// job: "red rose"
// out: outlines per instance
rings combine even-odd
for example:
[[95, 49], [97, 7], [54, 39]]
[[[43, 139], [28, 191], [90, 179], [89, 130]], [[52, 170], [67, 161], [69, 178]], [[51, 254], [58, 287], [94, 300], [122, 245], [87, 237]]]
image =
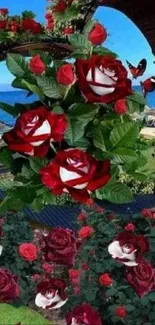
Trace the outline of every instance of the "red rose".
[[74, 199], [82, 202], [86, 202], [89, 198], [89, 191], [93, 191], [97, 189], [106, 185], [110, 178], [110, 161], [98, 161], [87, 153], [75, 148], [58, 152], [55, 158], [51, 162], [51, 163], [40, 171], [42, 183], [52, 191], [55, 195], [59, 195], [67, 191]]
[[41, 33], [43, 29], [40, 23], [38, 23], [33, 19], [29, 18], [25, 18], [24, 20], [23, 18], [22, 24], [22, 28], [26, 31], [28, 31], [34, 34], [39, 34]]
[[136, 267], [131, 268], [127, 270], [126, 277], [129, 283], [133, 288], [137, 294], [140, 298], [143, 298], [144, 295], [149, 293], [150, 291], [154, 291], [155, 289], [155, 269], [152, 268], [151, 264], [143, 259], [141, 259]]
[[37, 307], [45, 309], [57, 309], [63, 306], [67, 301], [66, 289], [66, 285], [64, 281], [59, 279], [49, 277], [39, 283], [37, 287], [37, 294], [35, 299], [35, 303]]
[[45, 272], [50, 273], [53, 271], [54, 267], [48, 263], [43, 263], [42, 267]]
[[151, 209], [143, 209], [141, 212], [142, 216], [145, 218], [151, 218], [152, 217], [152, 213]]
[[31, 72], [37, 75], [41, 75], [46, 69], [46, 67], [43, 61], [40, 59], [40, 55], [36, 55], [30, 60], [29, 67]]
[[69, 35], [74, 33], [74, 31], [72, 27], [67, 27], [63, 29], [63, 34], [65, 35]]
[[127, 77], [127, 71], [120, 61], [115, 59], [110, 56], [93, 55], [89, 60], [78, 59], [76, 62], [76, 65], [78, 80], [79, 87], [83, 95], [88, 102], [110, 103], [117, 100], [127, 96], [132, 93], [131, 86], [131, 81]]
[[62, 85], [67, 86], [72, 85], [76, 80], [75, 74], [74, 72], [74, 68], [72, 64], [64, 64], [58, 69], [57, 74], [57, 82]]
[[43, 243], [42, 241], [43, 247], [42, 247], [44, 254], [45, 252], [45, 260], [54, 262], [59, 264], [63, 264], [71, 266], [73, 265], [74, 258], [77, 250], [77, 246], [76, 241], [74, 234], [71, 230], [60, 228], [56, 228], [49, 232], [48, 236], [43, 237]]
[[38, 281], [40, 278], [40, 274], [35, 273], [35, 274], [32, 275], [32, 279], [35, 281]]
[[75, 307], [72, 311], [67, 313], [66, 315], [66, 319], [67, 325], [71, 325], [74, 324], [79, 325], [83, 324], [92, 325], [102, 325], [101, 320], [99, 313], [88, 304], [87, 303], [83, 303], [82, 305]]
[[81, 222], [85, 221], [86, 219], [86, 213], [85, 212], [81, 212], [77, 217], [77, 220]]
[[116, 101], [114, 109], [116, 113], [122, 115], [126, 113], [127, 112], [127, 108], [126, 101], [125, 99], [120, 99]]
[[99, 279], [100, 284], [104, 286], [107, 286], [108, 287], [112, 285], [113, 281], [111, 277], [110, 277], [108, 273], [104, 273], [106, 274], [102, 274]]
[[113, 242], [109, 245], [108, 250], [112, 257], [118, 261], [128, 266], [136, 266], [138, 263], [138, 259], [139, 257], [144, 255], [144, 253], [148, 252], [149, 248], [149, 244], [147, 238], [146, 238], [142, 235], [134, 235], [133, 233], [129, 232], [122, 232], [117, 236]]
[[33, 261], [37, 259], [37, 255], [38, 251], [37, 246], [31, 243], [22, 243], [19, 247], [19, 252], [20, 256], [24, 258], [25, 260], [29, 261]]
[[126, 314], [126, 310], [125, 307], [121, 306], [118, 306], [115, 311], [116, 316], [120, 318], [125, 318], [127, 313]]
[[94, 229], [90, 226], [84, 226], [86, 227], [82, 227], [78, 233], [79, 238], [83, 239], [88, 238], [90, 238], [94, 232]]
[[9, 12], [7, 8], [1, 8], [0, 11], [0, 15], [4, 17], [8, 15]]
[[69, 271], [69, 275], [70, 279], [77, 278], [80, 276], [80, 271], [75, 269], [70, 269]]
[[56, 4], [53, 8], [53, 11], [62, 13], [66, 10], [67, 6], [67, 5], [66, 1], [62, 0], [59, 0], [57, 4], [57, 6]]
[[32, 156], [44, 157], [47, 153], [50, 147], [50, 141], [62, 141], [64, 133], [67, 127], [67, 121], [65, 115], [62, 114], [58, 115], [54, 113], [47, 111], [47, 109], [43, 107], [39, 107], [39, 108], [24, 112], [17, 120], [14, 129], [10, 131], [3, 134], [3, 140], [7, 143], [10, 150], [23, 153]]
[[99, 45], [103, 43], [106, 39], [107, 38], [107, 34], [106, 30], [101, 24], [97, 23], [96, 23], [93, 28], [93, 30], [89, 33], [88, 38], [90, 42], [91, 40], [91, 43], [95, 45]]
[[130, 223], [126, 225], [125, 230], [128, 231], [134, 231], [135, 229], [135, 225], [132, 223]]
[[18, 277], [14, 275], [9, 271], [5, 269], [1, 268], [0, 269], [0, 302], [6, 303], [11, 302], [16, 298], [19, 296], [19, 286], [17, 282], [18, 278]]
[[2, 30], [6, 29], [7, 25], [7, 21], [5, 20], [0, 20], [0, 30]]

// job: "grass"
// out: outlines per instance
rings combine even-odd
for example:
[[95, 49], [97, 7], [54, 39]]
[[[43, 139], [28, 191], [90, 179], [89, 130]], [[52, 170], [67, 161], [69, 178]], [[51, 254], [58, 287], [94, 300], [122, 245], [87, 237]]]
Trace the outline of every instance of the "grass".
[[44, 317], [27, 307], [24, 307], [16, 308], [10, 305], [6, 304], [0, 304], [0, 325], [17, 325], [15, 324], [21, 323], [21, 325], [57, 325], [47, 320]]

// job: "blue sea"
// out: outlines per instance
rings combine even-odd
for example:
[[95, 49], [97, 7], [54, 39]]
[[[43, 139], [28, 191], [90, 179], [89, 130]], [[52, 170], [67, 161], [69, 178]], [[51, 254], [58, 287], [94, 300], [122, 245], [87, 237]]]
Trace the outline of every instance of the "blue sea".
[[[37, 97], [33, 96], [27, 97], [27, 92], [23, 91], [2, 91], [4, 92], [0, 92], [0, 102], [3, 102], [8, 104], [13, 105], [16, 103], [22, 103], [22, 104], [26, 103], [30, 103], [37, 99], [35, 98]], [[0, 122], [2, 122], [11, 126], [14, 125], [15, 119], [10, 115], [4, 112], [4, 111], [0, 109]], [[150, 108], [154, 108], [155, 110], [155, 92], [153, 92], [149, 94], [147, 98], [147, 104]], [[141, 92], [141, 87], [137, 86], [135, 86], [134, 89], [139, 92]]]

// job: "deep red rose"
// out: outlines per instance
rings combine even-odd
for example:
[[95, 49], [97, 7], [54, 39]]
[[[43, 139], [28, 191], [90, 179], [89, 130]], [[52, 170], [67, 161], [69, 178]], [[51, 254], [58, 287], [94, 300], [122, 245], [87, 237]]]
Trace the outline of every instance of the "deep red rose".
[[0, 20], [0, 30], [2, 30], [6, 29], [7, 25], [7, 21], [5, 20]]
[[100, 284], [103, 286], [107, 286], [108, 287], [112, 285], [113, 281], [111, 277], [110, 277], [108, 273], [104, 273], [106, 274], [102, 274], [99, 279]]
[[19, 247], [19, 252], [20, 256], [24, 258], [25, 260], [29, 261], [33, 261], [37, 259], [37, 256], [38, 250], [36, 245], [31, 243], [22, 243]]
[[125, 230], [128, 231], [134, 231], [135, 229], [135, 225], [132, 223], [130, 223], [126, 225]]
[[125, 318], [127, 314], [126, 309], [126, 308], [122, 306], [118, 306], [115, 311], [116, 316], [120, 318]]
[[22, 28], [26, 31], [28, 31], [34, 34], [39, 34], [41, 33], [43, 29], [40, 23], [37, 22], [33, 19], [29, 18], [25, 18], [24, 20], [23, 18], [22, 24]]
[[4, 17], [8, 15], [9, 12], [7, 8], [1, 8], [0, 11], [0, 15]]
[[16, 298], [19, 296], [19, 292], [18, 277], [14, 275], [9, 271], [3, 268], [0, 268], [0, 302], [6, 303], [11, 302]]
[[74, 29], [71, 27], [65, 27], [63, 30], [63, 34], [65, 35], [69, 35], [74, 33]]
[[87, 216], [85, 212], [81, 212], [77, 217], [77, 220], [80, 222], [82, 222], [86, 220], [86, 216]]
[[114, 107], [114, 111], [118, 114], [120, 115], [124, 115], [127, 111], [127, 109], [126, 100], [124, 99], [120, 99], [118, 100], [117, 100]]
[[138, 259], [139, 257], [144, 255], [149, 249], [149, 244], [147, 238], [142, 235], [136, 235], [131, 232], [126, 231], [119, 234], [112, 243], [112, 244], [109, 245], [108, 250], [112, 257], [118, 261], [128, 266], [132, 267], [137, 265], [138, 263]]
[[71, 230], [60, 228], [56, 228], [49, 232], [48, 236], [43, 237], [42, 248], [42, 249], [45, 254], [45, 260], [47, 261], [51, 261], [59, 264], [63, 264], [71, 266], [73, 265], [74, 259], [77, 249], [77, 245], [76, 240], [74, 234]]
[[54, 270], [54, 266], [50, 265], [50, 264], [45, 262], [45, 263], [42, 264], [42, 267], [45, 272], [50, 273]]
[[141, 213], [144, 218], [151, 218], [152, 217], [152, 213], [151, 209], [147, 208], [149, 209], [146, 208], [142, 210]]
[[66, 303], [67, 299], [66, 289], [66, 285], [64, 281], [56, 278], [47, 277], [49, 278], [46, 278], [39, 283], [37, 287], [37, 293], [35, 301], [35, 304], [39, 307], [40, 307], [44, 309], [56, 309], [61, 307]]
[[78, 233], [79, 238], [83, 239], [88, 238], [90, 238], [94, 232], [94, 229], [90, 226], [84, 226], [86, 227], [82, 227]]
[[57, 5], [54, 6], [53, 9], [54, 12], [58, 12], [63, 13], [67, 8], [67, 2], [63, 0], [59, 0], [57, 4]]
[[87, 153], [75, 148], [58, 152], [55, 158], [51, 162], [51, 163], [40, 171], [42, 183], [48, 188], [56, 195], [60, 195], [65, 192], [68, 192], [76, 200], [86, 203], [90, 196], [89, 191], [94, 191], [99, 188], [107, 184], [110, 179], [110, 161], [98, 161]]
[[102, 325], [101, 320], [99, 313], [88, 304], [87, 303], [83, 303], [82, 305], [75, 307], [72, 311], [67, 313], [66, 315], [66, 319], [67, 325], [72, 325], [73, 323], [74, 325], [73, 320], [75, 320], [75, 324], [79, 325], [83, 324], [90, 325]]
[[3, 136], [4, 141], [7, 143], [10, 150], [23, 153], [32, 156], [44, 157], [47, 153], [50, 147], [50, 141], [60, 141], [63, 139], [64, 133], [67, 127], [67, 121], [66, 116], [62, 114], [58, 115], [54, 113], [50, 112], [44, 107], [39, 107], [39, 108], [24, 112], [17, 120], [14, 128], [8, 132], [4, 133]]
[[30, 60], [29, 67], [30, 71], [33, 73], [37, 75], [41, 75], [46, 69], [46, 67], [43, 61], [41, 60], [40, 55], [36, 55]]
[[57, 82], [62, 85], [67, 86], [72, 85], [76, 80], [75, 74], [74, 71], [74, 66], [71, 64], [64, 64], [58, 69], [57, 74]]
[[155, 289], [155, 271], [149, 262], [145, 261], [144, 259], [140, 259], [137, 266], [129, 269], [127, 270], [126, 277], [129, 283], [133, 288], [137, 294], [140, 298], [144, 298], [142, 297], [147, 294], [151, 291], [154, 291]]
[[107, 37], [107, 33], [106, 30], [101, 24], [97, 23], [96, 23], [93, 28], [91, 32], [90, 32], [88, 36], [89, 42], [90, 40], [92, 44], [96, 45], [100, 45], [105, 41]]
[[77, 278], [80, 276], [80, 271], [75, 269], [70, 269], [69, 271], [69, 275], [70, 279]]
[[113, 102], [119, 99], [126, 97], [132, 93], [131, 86], [131, 81], [127, 77], [127, 72], [126, 68], [122, 65], [121, 61], [115, 59], [110, 56], [93, 55], [89, 60], [78, 59], [76, 62], [76, 67], [78, 79], [78, 84], [81, 91], [86, 100], [89, 102], [109, 103]]

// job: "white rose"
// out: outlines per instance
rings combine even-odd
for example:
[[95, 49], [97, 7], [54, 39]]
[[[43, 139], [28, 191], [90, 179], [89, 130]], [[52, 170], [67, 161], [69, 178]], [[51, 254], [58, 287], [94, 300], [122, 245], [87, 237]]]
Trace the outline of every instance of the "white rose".
[[[44, 295], [43, 295], [40, 293], [37, 294], [35, 300], [35, 302], [36, 306], [41, 308], [46, 309], [48, 306], [49, 308], [47, 309], [57, 309], [62, 307], [67, 301], [67, 298], [66, 300], [62, 300], [58, 293], [58, 291], [51, 293], [48, 292]], [[51, 305], [55, 304], [54, 305], [54, 306]]]
[[128, 246], [127, 244], [122, 246], [120, 245], [119, 241], [114, 241], [109, 245], [108, 250], [109, 254], [113, 257], [112, 258], [120, 260], [120, 262], [128, 266], [132, 267], [138, 265], [136, 262], [136, 253], [137, 249], [133, 250], [132, 247]]

